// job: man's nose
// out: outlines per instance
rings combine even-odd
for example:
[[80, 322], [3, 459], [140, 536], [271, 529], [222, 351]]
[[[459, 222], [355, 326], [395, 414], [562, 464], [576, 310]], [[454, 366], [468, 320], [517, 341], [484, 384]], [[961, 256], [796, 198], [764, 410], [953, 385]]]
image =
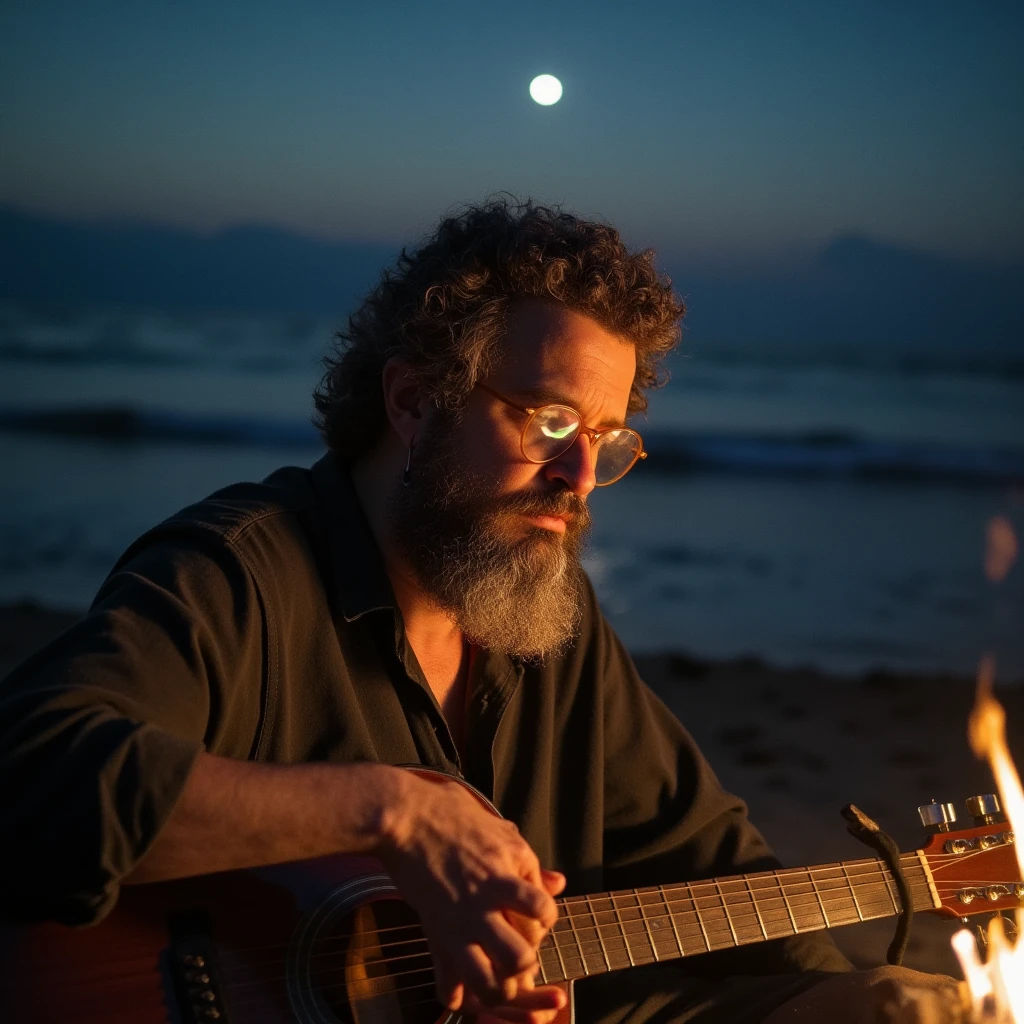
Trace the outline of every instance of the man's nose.
[[560, 481], [571, 491], [581, 497], [585, 497], [597, 486], [594, 467], [594, 454], [590, 438], [581, 433], [567, 451], [551, 462], [544, 465], [546, 479]]

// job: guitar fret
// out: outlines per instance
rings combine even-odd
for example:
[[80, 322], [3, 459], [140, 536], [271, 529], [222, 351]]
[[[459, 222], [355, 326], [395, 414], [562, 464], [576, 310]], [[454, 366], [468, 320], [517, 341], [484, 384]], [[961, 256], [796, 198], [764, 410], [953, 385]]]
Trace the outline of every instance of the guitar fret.
[[659, 891], [665, 910], [670, 922], [678, 951], [680, 956], [685, 956], [685, 951], [678, 930], [675, 916], [670, 908], [665, 891], [664, 887], [659, 887]]
[[[827, 926], [826, 920], [820, 911], [820, 900], [815, 900], [816, 893], [809, 871], [803, 870], [792, 874], [805, 876], [806, 881], [795, 881], [787, 885], [790, 895], [789, 897], [794, 913], [800, 924], [799, 931], [810, 931], [819, 930]], [[795, 896], [812, 896], [809, 901], [797, 903]]]
[[[778, 899], [781, 900], [789, 925], [792, 930], [791, 934], [798, 934], [800, 930], [793, 912], [791, 903], [784, 890], [779, 873], [776, 869], [770, 873], [769, 877], [773, 880], [778, 892]], [[785, 932], [781, 934], [789, 934]]]
[[[716, 880], [710, 880], [706, 883], [693, 886], [695, 910], [703, 933], [710, 950], [722, 949], [736, 944], [728, 914], [726, 910]], [[703, 895], [698, 892], [699, 888], [707, 890]], [[702, 899], [708, 905], [701, 905]]]
[[763, 937], [767, 940], [769, 936], [759, 907], [752, 887], [748, 878], [744, 875], [744, 880], [750, 895], [751, 901], [753, 905]]
[[683, 955], [674, 918], [665, 901], [663, 887], [657, 886], [638, 890], [649, 933], [652, 937], [655, 959], [674, 959]]
[[600, 948], [599, 952], [604, 961], [604, 967], [598, 970], [611, 970], [616, 969], [616, 965], [612, 963], [611, 952], [605, 940], [605, 927], [598, 915], [603, 912], [595, 908], [594, 898], [588, 896], [586, 900], [591, 919], [593, 923], [594, 936], [598, 943]]
[[[554, 927], [550, 933], [551, 940], [556, 952], [562, 975], [562, 979], [568, 978], [568, 973], [566, 967], [558, 941], [558, 931]], [[549, 980], [546, 975], [546, 971], [544, 967], [543, 961], [541, 961], [541, 968], [542, 978], [545, 983]]]
[[595, 911], [590, 897], [588, 896], [586, 901], [595, 924], [595, 928], [607, 969], [611, 970], [611, 963], [600, 926], [598, 923]]
[[[671, 912], [674, 929], [679, 923], [687, 937], [692, 935], [698, 944], [693, 953], [708, 952], [712, 948], [698, 907], [695, 893], [692, 886], [675, 886], [674, 890], [684, 892], [688, 895], [672, 900], [677, 904], [688, 904], [689, 906]], [[666, 894], [666, 905], [669, 905]]]
[[842, 863], [841, 866], [843, 870], [854, 904], [856, 910], [860, 921], [864, 921], [863, 915], [848, 869], [845, 863]]
[[628, 957], [630, 966], [636, 966], [626, 930], [614, 896], [611, 899], [612, 908], [622, 937], [626, 953]]
[[889, 917], [898, 912], [887, 883], [887, 871], [882, 861], [876, 860], [856, 862], [848, 866], [852, 874], [856, 868], [856, 877], [860, 878], [857, 885], [860, 894], [858, 900], [865, 920]]
[[634, 893], [642, 921], [643, 921], [651, 948], [655, 961], [659, 960], [658, 952], [647, 916], [641, 903], [639, 890], [634, 888]]
[[694, 896], [691, 901], [693, 905], [694, 911], [706, 948], [709, 953], [713, 949], [710, 940], [702, 915], [698, 906], [696, 896]]
[[[818, 897], [821, 902], [827, 927], [849, 924], [861, 920], [860, 909], [854, 897], [847, 877], [845, 864], [832, 864], [813, 869], [812, 876]], [[825, 897], [829, 903], [826, 908], [824, 903]], [[828, 894], [823, 898], [822, 893]]]
[[734, 879], [723, 880], [719, 886], [724, 898], [735, 944], [739, 945], [762, 940], [767, 937], [764, 931], [762, 917], [749, 880], [745, 875]]
[[756, 891], [763, 894], [758, 900], [761, 910], [761, 916], [770, 938], [778, 938], [795, 934], [797, 928], [777, 871], [758, 873], [747, 877], [752, 888], [755, 880], [758, 884]]
[[734, 944], [739, 945], [739, 941], [736, 934], [726, 901], [719, 882], [716, 879], [714, 883], [718, 893], [719, 899], [721, 900], [722, 906], [725, 912], [725, 916], [733, 939]]
[[565, 904], [569, 923], [577, 948], [579, 952], [584, 974], [584, 976], [589, 975], [590, 971], [586, 959], [586, 955], [583, 948], [582, 942], [578, 933], [573, 913], [572, 914], [571, 904]]
[[826, 909], [817, 885], [813, 872], [808, 871], [808, 876], [819, 906], [826, 928], [831, 927]]

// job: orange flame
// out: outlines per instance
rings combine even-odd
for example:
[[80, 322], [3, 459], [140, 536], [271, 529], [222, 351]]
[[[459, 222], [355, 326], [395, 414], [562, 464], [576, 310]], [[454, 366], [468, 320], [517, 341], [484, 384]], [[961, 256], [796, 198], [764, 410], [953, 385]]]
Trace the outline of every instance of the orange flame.
[[[993, 918], [988, 927], [988, 957], [982, 964], [972, 933], [965, 929], [953, 935], [953, 947], [960, 962], [971, 993], [975, 1022], [990, 1021], [994, 1024], [1024, 1024], [1024, 938], [1024, 908], [1017, 911], [1017, 942], [1014, 946], [1006, 936], [1001, 916]], [[1024, 840], [1024, 790], [1008, 749], [1005, 734], [1005, 710], [992, 693], [995, 670], [994, 660], [988, 655], [982, 659], [979, 670], [976, 698], [968, 723], [968, 738], [975, 755], [988, 761], [996, 781], [1004, 811], [1015, 834]], [[1015, 843], [1016, 857], [1024, 879], [1024, 841]]]

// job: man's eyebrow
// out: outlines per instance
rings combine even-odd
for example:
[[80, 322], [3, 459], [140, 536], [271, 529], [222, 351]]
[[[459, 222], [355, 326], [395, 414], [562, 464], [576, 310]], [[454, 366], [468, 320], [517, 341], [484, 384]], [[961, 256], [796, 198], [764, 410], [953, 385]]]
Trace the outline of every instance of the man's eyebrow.
[[[516, 389], [515, 395], [522, 398], [529, 405], [535, 408], [549, 404], [562, 404], [578, 411], [575, 401], [568, 396], [548, 388], [536, 387], [526, 387]], [[599, 429], [622, 427], [626, 425], [624, 420], [617, 418], [610, 418], [596, 425]]]

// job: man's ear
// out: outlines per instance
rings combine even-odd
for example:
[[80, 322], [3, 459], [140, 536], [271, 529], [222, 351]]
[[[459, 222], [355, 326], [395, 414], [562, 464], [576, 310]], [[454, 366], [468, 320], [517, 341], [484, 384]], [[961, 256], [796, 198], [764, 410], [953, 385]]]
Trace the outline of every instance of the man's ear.
[[424, 395], [406, 363], [394, 356], [386, 362], [382, 372], [383, 394], [387, 416], [393, 430], [406, 448], [411, 447], [423, 426], [431, 404]]

